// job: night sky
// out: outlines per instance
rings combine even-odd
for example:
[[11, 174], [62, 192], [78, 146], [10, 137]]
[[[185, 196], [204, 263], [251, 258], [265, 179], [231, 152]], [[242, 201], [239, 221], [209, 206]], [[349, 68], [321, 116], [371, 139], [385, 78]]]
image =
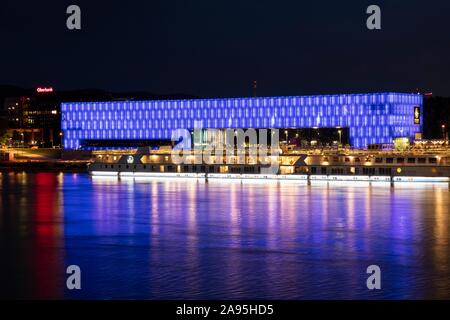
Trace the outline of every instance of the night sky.
[[[11, 84], [26, 87], [51, 85], [60, 90], [67, 89], [96, 88], [117, 91], [130, 91], [143, 90], [160, 94], [181, 93], [205, 97], [251, 96], [251, 80], [258, 80], [258, 96], [387, 91], [411, 92], [417, 88], [450, 97], [450, 0], [331, 1], [233, 0], [147, 0], [107, 1], [51, 0], [38, 1], [2, 0], [0, 4], [0, 84]], [[66, 28], [66, 7], [71, 4], [80, 5], [82, 12], [82, 31], [71, 31]], [[378, 4], [382, 11], [382, 30], [371, 31], [366, 28], [366, 7], [371, 4]]]

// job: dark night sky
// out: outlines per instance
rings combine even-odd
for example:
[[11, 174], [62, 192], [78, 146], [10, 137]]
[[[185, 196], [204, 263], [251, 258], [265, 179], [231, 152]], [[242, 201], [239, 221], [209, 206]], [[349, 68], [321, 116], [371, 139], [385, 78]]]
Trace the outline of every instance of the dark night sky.
[[[46, 0], [36, 1], [2, 0], [0, 4], [0, 83], [31, 87], [39, 85], [52, 85], [58, 89], [98, 88], [117, 91], [144, 90], [156, 93], [183, 93], [206, 97], [251, 96], [251, 80], [258, 79], [258, 95], [289, 95], [386, 91], [398, 91], [411, 92], [416, 87], [450, 97], [450, 0], [331, 1], [235, 0], [142, 0], [112, 1]], [[379, 4], [382, 10], [382, 31], [370, 31], [366, 29], [366, 7], [371, 4]], [[66, 27], [66, 6], [77, 3], [82, 9], [82, 31], [69, 31]]]

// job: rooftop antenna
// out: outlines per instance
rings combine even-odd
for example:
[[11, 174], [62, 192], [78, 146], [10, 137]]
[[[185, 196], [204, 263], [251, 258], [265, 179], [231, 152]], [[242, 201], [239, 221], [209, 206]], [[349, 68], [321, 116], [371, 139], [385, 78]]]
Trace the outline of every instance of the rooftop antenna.
[[253, 87], [253, 97], [256, 97], [257, 95], [257, 81], [255, 80], [253, 80], [252, 89]]

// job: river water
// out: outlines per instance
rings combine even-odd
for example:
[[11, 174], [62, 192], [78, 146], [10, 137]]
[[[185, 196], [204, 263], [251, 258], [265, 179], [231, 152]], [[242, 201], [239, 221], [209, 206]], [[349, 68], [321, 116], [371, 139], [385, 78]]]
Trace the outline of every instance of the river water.
[[[81, 299], [395, 299], [450, 298], [450, 192], [447, 184], [398, 184], [392, 187], [388, 184], [348, 183], [299, 183], [212, 181], [207, 183], [190, 180], [126, 181], [93, 178], [86, 174], [58, 173], [5, 173], [0, 173], [0, 298]], [[81, 290], [67, 290], [66, 285], [66, 267], [77, 264], [81, 271]], [[368, 290], [366, 268], [375, 264], [381, 269], [381, 290]]]

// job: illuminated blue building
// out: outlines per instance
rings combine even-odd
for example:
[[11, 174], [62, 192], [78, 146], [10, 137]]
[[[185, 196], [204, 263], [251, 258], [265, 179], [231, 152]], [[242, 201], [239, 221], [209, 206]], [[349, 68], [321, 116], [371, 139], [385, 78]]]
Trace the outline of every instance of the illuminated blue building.
[[145, 140], [169, 140], [174, 129], [193, 129], [195, 124], [201, 123], [203, 128], [277, 128], [281, 129], [294, 128], [348, 128], [350, 145], [357, 148], [363, 148], [375, 143], [391, 143], [395, 137], [408, 137], [413, 139], [416, 133], [421, 132], [423, 96], [415, 94], [391, 93], [375, 93], [371, 94], [358, 94], [241, 98], [143, 101], [78, 102], [61, 104], [63, 138], [64, 148], [69, 149], [78, 149], [90, 141], [126, 140], [130, 141]]

